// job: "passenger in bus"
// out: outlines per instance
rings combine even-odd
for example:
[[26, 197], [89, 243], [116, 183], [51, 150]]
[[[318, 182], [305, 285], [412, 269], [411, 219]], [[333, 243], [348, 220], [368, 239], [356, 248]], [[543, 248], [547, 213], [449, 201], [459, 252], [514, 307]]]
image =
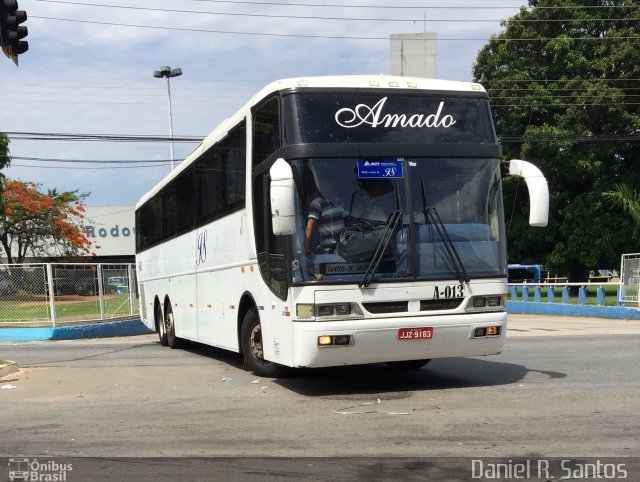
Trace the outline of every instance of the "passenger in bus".
[[356, 179], [355, 186], [355, 191], [352, 197], [350, 209], [347, 219], [347, 225], [353, 224], [357, 219], [386, 223], [389, 216], [395, 209], [394, 187], [391, 181], [387, 179]]
[[316, 186], [314, 186], [307, 197], [310, 201], [308, 207], [307, 222], [305, 230], [304, 247], [305, 255], [322, 254], [326, 254], [335, 252], [338, 238], [345, 227], [344, 214], [343, 209], [324, 197], [320, 192]]

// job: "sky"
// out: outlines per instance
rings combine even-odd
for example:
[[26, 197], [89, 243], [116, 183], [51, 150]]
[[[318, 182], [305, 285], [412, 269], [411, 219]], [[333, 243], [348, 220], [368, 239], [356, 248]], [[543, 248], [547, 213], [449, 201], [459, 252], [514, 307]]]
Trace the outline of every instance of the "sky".
[[[10, 178], [40, 183], [42, 188], [89, 193], [85, 203], [90, 206], [133, 205], [170, 171], [170, 144], [166, 142], [121, 142], [26, 139], [44, 134], [66, 134], [163, 137], [169, 136], [169, 117], [166, 79], [154, 78], [153, 72], [164, 65], [182, 69], [183, 75], [170, 80], [174, 137], [204, 137], [268, 83], [281, 78], [329, 75], [390, 73], [390, 35], [396, 33], [435, 32], [438, 37], [438, 79], [470, 81], [477, 53], [492, 35], [501, 33], [500, 22], [515, 14], [524, 3], [519, 0], [344, 0], [68, 0], [18, 0], [19, 8], [27, 13], [29, 51], [19, 57], [19, 67], [0, 54], [0, 131], [9, 133], [12, 165], [2, 172]], [[185, 158], [198, 143], [174, 143], [176, 163]], [[157, 162], [108, 164], [94, 161], [153, 161]], [[78, 160], [95, 162], [56, 162], [52, 160]]]

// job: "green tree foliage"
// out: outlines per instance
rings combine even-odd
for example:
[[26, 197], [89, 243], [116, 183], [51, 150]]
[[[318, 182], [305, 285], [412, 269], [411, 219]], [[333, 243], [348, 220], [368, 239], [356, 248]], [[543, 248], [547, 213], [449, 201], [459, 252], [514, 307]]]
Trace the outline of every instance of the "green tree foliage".
[[[0, 171], [5, 167], [9, 165], [10, 160], [9, 153], [9, 141], [8, 136], [4, 133], [0, 132]], [[3, 174], [0, 172], [0, 177]]]
[[503, 32], [491, 39], [479, 53], [474, 69], [474, 78], [489, 90], [497, 133], [501, 137], [505, 158], [524, 158], [539, 166], [549, 181], [550, 195], [550, 223], [547, 229], [529, 228], [526, 222], [528, 200], [525, 187], [515, 179], [505, 179], [505, 189], [510, 261], [533, 260], [546, 263], [556, 270], [583, 279], [588, 269], [618, 266], [621, 252], [637, 252], [637, 232], [628, 216], [604, 202], [602, 194], [623, 181], [635, 186], [640, 178], [640, 28], [640, 7], [636, 1], [615, 0], [529, 0], [529, 6], [503, 23]]
[[637, 229], [640, 229], [640, 192], [625, 183], [615, 185], [612, 191], [603, 192], [603, 195], [610, 205], [621, 208], [627, 212], [632, 218]]
[[[2, 218], [4, 214], [3, 191], [3, 180], [5, 177], [2, 172], [3, 168], [8, 166], [10, 162], [9, 151], [9, 141], [8, 136], [4, 133], [0, 131], [0, 218]], [[2, 253], [2, 249], [0, 249], [0, 254]]]

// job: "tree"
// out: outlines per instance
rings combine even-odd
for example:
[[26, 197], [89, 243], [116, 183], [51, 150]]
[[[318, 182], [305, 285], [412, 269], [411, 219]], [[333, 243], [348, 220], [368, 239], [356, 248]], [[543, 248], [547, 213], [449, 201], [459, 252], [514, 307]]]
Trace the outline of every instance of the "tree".
[[529, 6], [503, 23], [504, 31], [491, 39], [479, 53], [474, 68], [474, 79], [488, 89], [497, 132], [501, 139], [505, 158], [525, 158], [538, 165], [550, 182], [550, 227], [540, 230], [526, 226], [526, 199], [516, 180], [505, 179], [507, 225], [511, 225], [508, 242], [509, 256], [511, 260], [532, 259], [543, 262], [575, 279], [583, 279], [589, 269], [617, 266], [622, 252], [637, 251], [638, 234], [629, 218], [603, 201], [602, 195], [624, 180], [632, 186], [640, 180], [640, 64], [637, 60], [637, 52], [640, 47], [640, 6], [634, 1], [594, 0], [587, 9], [575, 0], [529, 0]]
[[[9, 141], [8, 136], [4, 133], [0, 132], [0, 218], [2, 218], [4, 213], [3, 200], [2, 191], [3, 193], [3, 180], [5, 177], [2, 172], [1, 172], [3, 168], [8, 166], [10, 162], [9, 151], [8, 144], [9, 146]], [[2, 251], [0, 249], [0, 254]]]
[[[5, 211], [0, 218], [0, 243], [4, 249], [9, 263], [22, 263], [29, 254], [36, 256], [74, 256], [90, 254], [91, 241], [85, 236], [82, 225], [85, 218], [83, 201], [87, 194], [81, 194], [77, 191], [69, 192], [59, 192], [51, 189], [48, 194], [41, 193], [39, 184], [5, 179], [3, 183], [2, 203]], [[15, 256], [11, 253], [14, 247]]]
[[603, 197], [608, 201], [610, 205], [621, 208], [629, 214], [633, 220], [636, 228], [640, 230], [640, 192], [627, 184], [623, 183], [615, 186], [612, 191], [603, 192]]
[[[8, 136], [4, 133], [0, 132], [0, 171], [5, 167], [9, 165], [10, 161], [9, 152], [9, 141]], [[0, 172], [0, 180], [3, 176], [1, 172]]]

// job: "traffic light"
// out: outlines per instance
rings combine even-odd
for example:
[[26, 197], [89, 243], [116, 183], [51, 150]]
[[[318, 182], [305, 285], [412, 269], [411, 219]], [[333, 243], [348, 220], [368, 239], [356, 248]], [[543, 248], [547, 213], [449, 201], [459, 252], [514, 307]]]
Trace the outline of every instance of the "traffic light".
[[3, 51], [7, 57], [11, 58], [16, 65], [18, 65], [18, 55], [25, 53], [28, 49], [28, 42], [23, 40], [28, 34], [28, 29], [24, 26], [20, 26], [27, 18], [27, 12], [19, 10], [17, 0], [0, 0], [0, 43]]

